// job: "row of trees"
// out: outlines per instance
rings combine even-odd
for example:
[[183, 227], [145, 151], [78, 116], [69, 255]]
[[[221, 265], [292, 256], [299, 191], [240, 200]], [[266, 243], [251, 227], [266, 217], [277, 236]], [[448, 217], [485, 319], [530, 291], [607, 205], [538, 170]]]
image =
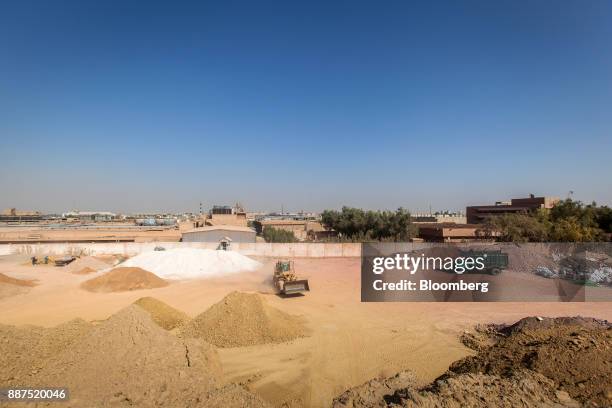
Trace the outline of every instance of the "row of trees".
[[565, 199], [550, 209], [540, 209], [526, 214], [508, 214], [496, 217], [491, 217], [481, 230], [484, 235], [498, 235], [499, 240], [509, 242], [587, 242], [608, 240], [612, 229], [612, 208], [605, 206], [598, 206], [594, 203], [586, 205], [577, 200]]
[[325, 227], [337, 231], [341, 240], [366, 241], [405, 241], [417, 235], [417, 229], [411, 222], [411, 217], [409, 212], [401, 207], [395, 211], [370, 211], [344, 206], [341, 211], [331, 210], [325, 210], [322, 214], [322, 223]]

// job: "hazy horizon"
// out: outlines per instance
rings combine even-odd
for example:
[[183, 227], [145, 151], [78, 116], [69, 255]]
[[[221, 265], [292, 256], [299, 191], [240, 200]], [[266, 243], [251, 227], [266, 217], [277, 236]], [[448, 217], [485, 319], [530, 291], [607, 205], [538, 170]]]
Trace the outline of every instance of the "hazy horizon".
[[34, 1], [0, 4], [0, 207], [62, 212], [72, 209], [123, 212], [197, 212], [200, 205], [243, 203], [248, 211], [317, 211], [346, 205], [369, 209], [464, 210], [466, 205], [483, 204], [533, 194], [566, 198], [571, 190], [574, 199], [612, 206], [612, 112], [612, 2], [518, 1], [344, 3], [230, 2], [217, 3], [97, 2], [69, 1], [58, 3]]

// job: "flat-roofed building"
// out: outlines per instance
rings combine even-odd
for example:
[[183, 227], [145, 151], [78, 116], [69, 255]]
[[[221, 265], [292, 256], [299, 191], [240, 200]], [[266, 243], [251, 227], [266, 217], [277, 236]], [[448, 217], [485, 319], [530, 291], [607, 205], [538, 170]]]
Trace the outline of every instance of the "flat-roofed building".
[[75, 210], [70, 212], [62, 214], [62, 217], [68, 219], [77, 219], [82, 222], [106, 222], [114, 220], [116, 218], [116, 214], [111, 212], [103, 211], [81, 211]]
[[218, 243], [224, 240], [236, 243], [256, 243], [256, 232], [252, 228], [229, 225], [221, 225], [219, 226], [206, 226], [193, 229], [182, 233], [182, 242], [209, 242]]
[[485, 239], [485, 237], [479, 233], [480, 225], [465, 224], [458, 224], [450, 223], [446, 224], [436, 223], [430, 223], [426, 224], [418, 224], [418, 237], [427, 242], [466, 242]]
[[194, 222], [194, 227], [213, 226], [223, 226], [227, 225], [247, 227], [248, 223], [246, 211], [241, 206], [237, 205], [233, 207], [229, 206], [214, 205], [208, 214], [202, 216]]
[[4, 209], [0, 215], [0, 222], [13, 223], [26, 223], [40, 222], [42, 219], [42, 214], [37, 211], [28, 211], [18, 210], [15, 208]]
[[553, 197], [536, 197], [532, 194], [527, 198], [520, 198], [512, 199], [510, 203], [504, 202], [498, 202], [494, 205], [470, 206], [466, 207], [467, 224], [480, 224], [486, 222], [488, 218], [506, 214], [515, 214], [526, 213], [540, 208], [549, 209], [558, 203], [560, 199]]

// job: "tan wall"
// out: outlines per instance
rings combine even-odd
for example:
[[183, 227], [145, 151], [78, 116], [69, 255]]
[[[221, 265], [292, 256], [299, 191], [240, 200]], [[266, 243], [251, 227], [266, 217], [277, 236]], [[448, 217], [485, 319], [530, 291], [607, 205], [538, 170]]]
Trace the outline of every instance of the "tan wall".
[[[107, 254], [120, 254], [128, 256], [133, 256], [142, 252], [151, 251], [157, 246], [162, 246], [167, 249], [176, 248], [192, 248], [217, 249], [218, 243], [157, 242], [151, 242], [143, 243], [130, 242], [126, 243], [60, 243], [38, 244], [10, 244], [0, 245], [0, 255], [17, 254], [40, 254], [51, 255], [74, 254], [94, 255]], [[357, 243], [233, 243], [231, 247], [233, 251], [250, 256], [275, 257], [312, 257], [316, 258], [331, 257], [361, 257], [361, 244]]]
[[212, 214], [211, 218], [207, 220], [210, 224], [215, 225], [224, 225], [243, 226], [247, 226], [246, 214]]

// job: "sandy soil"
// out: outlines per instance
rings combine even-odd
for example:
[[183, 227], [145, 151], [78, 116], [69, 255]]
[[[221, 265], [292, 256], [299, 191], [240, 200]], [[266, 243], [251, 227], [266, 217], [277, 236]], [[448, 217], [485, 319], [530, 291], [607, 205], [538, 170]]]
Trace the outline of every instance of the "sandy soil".
[[97, 275], [76, 275], [54, 266], [25, 266], [26, 256], [0, 256], [0, 272], [18, 279], [38, 279], [38, 285], [23, 292], [0, 299], [0, 323], [19, 325], [28, 323], [49, 327], [80, 317], [88, 321], [104, 319], [143, 296], [152, 296], [193, 317], [199, 314], [234, 290], [257, 292], [262, 294], [270, 305], [291, 314], [304, 316], [312, 335], [286, 343], [218, 349], [226, 381], [247, 383], [248, 388], [274, 405], [319, 407], [330, 406], [332, 399], [347, 389], [379, 376], [390, 376], [407, 368], [414, 372], [418, 383], [425, 384], [443, 373], [453, 361], [474, 353], [461, 344], [459, 337], [462, 332], [477, 323], [512, 323], [528, 315], [555, 316], [582, 315], [612, 320], [612, 303], [360, 303], [360, 259], [295, 259], [297, 274], [309, 278], [311, 290], [306, 296], [283, 299], [273, 294], [270, 282], [274, 260], [267, 260], [259, 271], [218, 279], [173, 283], [164, 288], [118, 293], [90, 293], [79, 288], [80, 283]]

